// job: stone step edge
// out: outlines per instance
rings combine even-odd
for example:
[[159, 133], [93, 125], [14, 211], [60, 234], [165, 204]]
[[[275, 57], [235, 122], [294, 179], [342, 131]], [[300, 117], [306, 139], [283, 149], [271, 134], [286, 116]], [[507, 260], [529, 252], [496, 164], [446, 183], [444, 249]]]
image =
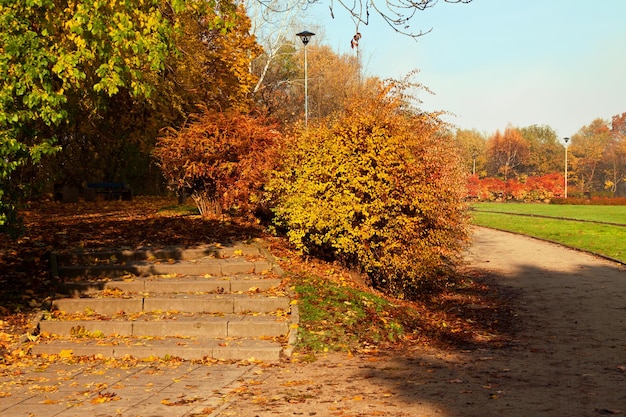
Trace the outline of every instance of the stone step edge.
[[246, 360], [254, 361], [277, 362], [285, 356], [285, 348], [281, 343], [269, 340], [249, 339], [229, 340], [207, 339], [197, 339], [191, 340], [179, 338], [145, 340], [136, 339], [142, 343], [133, 345], [120, 344], [114, 345], [98, 345], [97, 341], [82, 340], [78, 342], [62, 339], [40, 342], [32, 346], [30, 353], [34, 355], [60, 355], [80, 357], [89, 357], [100, 356], [112, 358], [124, 358], [131, 357], [139, 359], [152, 358], [179, 358], [185, 360], [202, 360], [206, 359], [239, 361]]
[[70, 321], [54, 320], [44, 320], [39, 323], [39, 335], [67, 336], [92, 338], [115, 337], [196, 337], [227, 338], [231, 337], [242, 338], [281, 337], [287, 336], [290, 325], [289, 321], [277, 318], [261, 317], [240, 317], [233, 316], [222, 318], [217, 317], [192, 320], [112, 320], [108, 321], [88, 320], [74, 320]]
[[278, 278], [266, 278], [256, 275], [226, 277], [213, 277], [209, 278], [199, 277], [193, 278], [186, 276], [171, 278], [139, 278], [128, 280], [111, 280], [67, 282], [60, 284], [57, 289], [58, 293], [73, 297], [81, 295], [92, 295], [102, 291], [119, 289], [125, 293], [152, 293], [156, 294], [175, 293], [194, 293], [198, 292], [218, 294], [226, 294], [248, 292], [254, 289], [261, 291], [268, 291], [281, 285], [282, 280]]
[[255, 244], [240, 243], [236, 243], [231, 245], [208, 245], [203, 247], [191, 248], [182, 248], [173, 246], [157, 249], [150, 248], [133, 250], [128, 249], [124, 250], [100, 250], [65, 253], [54, 252], [53, 255], [59, 264], [64, 263], [76, 263], [85, 261], [89, 263], [96, 262], [96, 260], [107, 260], [113, 257], [120, 261], [136, 261], [159, 260], [190, 260], [209, 257], [211, 258], [220, 259], [236, 257], [259, 256], [260, 252], [259, 246]]
[[246, 312], [269, 313], [280, 309], [289, 310], [291, 302], [289, 297], [270, 297], [260, 294], [254, 295], [238, 294], [216, 295], [183, 295], [177, 296], [169, 294], [169, 296], [157, 297], [113, 298], [64, 298], [51, 301], [50, 311], [59, 310], [69, 314], [76, 313], [82, 313], [89, 310], [102, 315], [115, 315], [122, 311], [126, 313], [134, 313], [160, 311], [175, 311], [187, 313], [233, 313], [237, 314]]
[[126, 275], [137, 276], [153, 276], [174, 274], [183, 275], [210, 275], [219, 276], [241, 274], [261, 274], [274, 272], [275, 268], [270, 262], [263, 260], [254, 262], [242, 260], [223, 262], [218, 260], [204, 263], [171, 263], [151, 264], [105, 265], [76, 265], [62, 266], [55, 263], [52, 264], [52, 275], [59, 278], [64, 277], [68, 278], [83, 277], [118, 277]]

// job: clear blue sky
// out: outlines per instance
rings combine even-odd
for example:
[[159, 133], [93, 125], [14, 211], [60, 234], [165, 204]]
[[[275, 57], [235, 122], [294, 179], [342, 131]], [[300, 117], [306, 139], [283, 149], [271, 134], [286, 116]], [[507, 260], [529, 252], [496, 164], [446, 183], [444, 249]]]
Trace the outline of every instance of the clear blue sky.
[[[411, 24], [414, 31], [433, 29], [430, 33], [415, 40], [396, 33], [380, 19], [372, 15], [369, 26], [360, 25], [360, 52], [365, 73], [386, 78], [402, 78], [413, 69], [421, 70], [415, 80], [430, 88], [436, 95], [421, 94], [422, 108], [429, 110], [443, 110], [456, 114], [445, 118], [460, 128], [475, 129], [488, 134], [504, 129], [510, 124], [519, 128], [535, 124], [551, 126], [561, 136], [570, 136], [596, 118], [610, 120], [611, 116], [626, 112], [626, 0], [475, 0], [468, 4], [448, 4], [441, 0], [435, 7], [417, 13]], [[352, 53], [350, 42], [356, 27], [348, 14], [335, 3], [334, 20], [330, 16], [327, 0], [321, 0], [309, 12], [304, 28], [317, 33], [312, 42], [328, 44], [338, 53]]]

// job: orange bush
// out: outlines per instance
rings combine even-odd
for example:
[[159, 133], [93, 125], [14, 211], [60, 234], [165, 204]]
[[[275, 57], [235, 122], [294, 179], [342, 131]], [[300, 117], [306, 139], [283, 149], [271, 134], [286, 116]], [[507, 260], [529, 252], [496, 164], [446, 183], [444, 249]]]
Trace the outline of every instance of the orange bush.
[[564, 176], [558, 172], [541, 176], [534, 176], [521, 179], [509, 179], [506, 182], [498, 178], [488, 177], [480, 179], [475, 175], [469, 176], [467, 180], [468, 188], [468, 198], [480, 201], [505, 201], [509, 200], [522, 201], [546, 201], [563, 195], [564, 183]]
[[171, 189], [178, 191], [184, 189], [189, 191], [203, 216], [218, 215], [225, 209], [235, 209], [241, 212], [249, 212], [254, 210], [261, 199], [262, 188], [268, 171], [274, 166], [276, 144], [281, 135], [265, 119], [238, 113], [210, 112], [206, 110], [192, 118], [193, 119], [179, 130], [169, 129], [163, 137], [158, 139], [154, 154]]

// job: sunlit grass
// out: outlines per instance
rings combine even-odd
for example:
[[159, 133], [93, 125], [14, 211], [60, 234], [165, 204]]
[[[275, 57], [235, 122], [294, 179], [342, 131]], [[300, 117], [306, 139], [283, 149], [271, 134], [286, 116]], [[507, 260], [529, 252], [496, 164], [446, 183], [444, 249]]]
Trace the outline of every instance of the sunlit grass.
[[317, 352], [330, 351], [348, 351], [357, 350], [371, 344], [397, 341], [404, 333], [404, 326], [398, 317], [394, 317], [388, 311], [396, 311], [398, 306], [392, 306], [389, 301], [382, 297], [344, 285], [339, 284], [316, 276], [294, 276], [295, 288], [299, 296], [300, 313], [302, 326], [299, 331], [299, 347], [301, 351]]
[[198, 215], [199, 211], [197, 207], [192, 205], [170, 205], [162, 207], [158, 210], [159, 214], [164, 215], [180, 215], [178, 216], [187, 215]]
[[474, 210], [479, 211], [491, 211], [503, 213], [508, 213], [523, 214], [583, 220], [623, 224], [626, 225], [626, 206], [579, 205], [556, 205], [533, 203], [488, 203], [477, 203], [473, 205]]
[[[505, 209], [512, 213], [516, 213], [513, 208], [523, 207], [526, 205], [501, 204], [502, 208], [500, 213], [473, 211], [473, 224], [519, 233], [559, 243], [571, 247], [580, 249], [612, 258], [626, 263], [626, 227], [553, 218], [518, 216], [505, 213]], [[581, 208], [581, 212], [569, 211], [566, 217], [600, 221], [610, 221], [602, 215], [594, 215], [591, 211], [587, 211], [588, 206], [572, 206], [576, 208]], [[618, 223], [612, 217], [612, 223]], [[614, 211], [620, 207], [613, 207]], [[597, 220], [601, 218], [605, 220]]]

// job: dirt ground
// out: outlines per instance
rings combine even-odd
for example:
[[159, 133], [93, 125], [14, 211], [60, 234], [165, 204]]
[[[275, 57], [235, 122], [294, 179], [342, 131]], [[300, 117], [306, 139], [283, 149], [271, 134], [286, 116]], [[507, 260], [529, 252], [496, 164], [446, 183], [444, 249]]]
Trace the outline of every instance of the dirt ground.
[[345, 354], [328, 354], [311, 363], [296, 362], [260, 369], [252, 378], [230, 395], [229, 402], [218, 412], [220, 416], [399, 416], [505, 416], [514, 417], [545, 416], [552, 417], [626, 414], [626, 268], [610, 261], [548, 243], [508, 233], [479, 228], [475, 230], [474, 243], [465, 258], [469, 268], [485, 272], [491, 279], [517, 295], [514, 302], [518, 329], [513, 343], [506, 348], [477, 350], [441, 350], [433, 348], [415, 348], [402, 352], [381, 352], [349, 356]]

